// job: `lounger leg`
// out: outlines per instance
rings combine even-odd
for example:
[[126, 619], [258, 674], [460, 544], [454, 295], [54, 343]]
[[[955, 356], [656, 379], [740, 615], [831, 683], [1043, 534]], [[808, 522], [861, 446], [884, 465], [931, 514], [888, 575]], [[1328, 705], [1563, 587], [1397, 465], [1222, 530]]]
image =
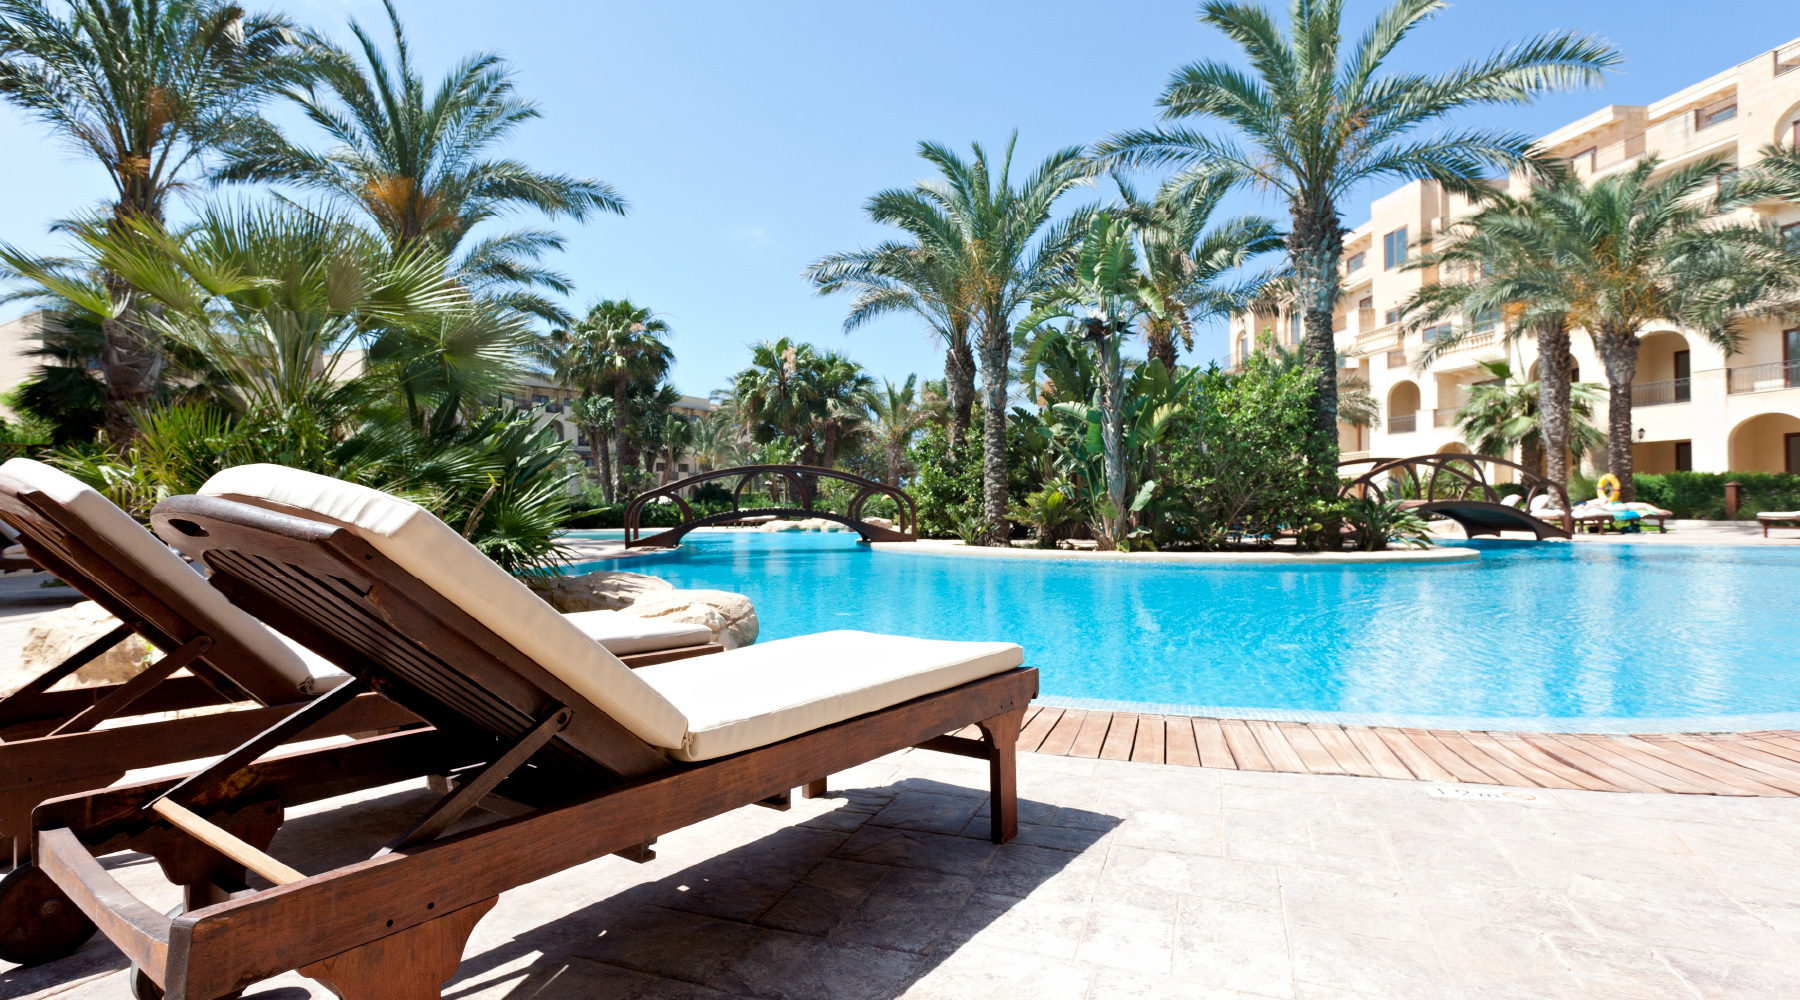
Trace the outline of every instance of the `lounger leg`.
[[989, 747], [991, 841], [1005, 844], [1017, 836], [1018, 828], [1016, 773], [1016, 746], [1025, 711], [1021, 708], [982, 721], [978, 724]]
[[477, 922], [495, 905], [498, 897], [493, 897], [302, 968], [297, 971], [324, 984], [343, 1000], [439, 1000], [443, 984], [455, 974], [468, 940]]
[[803, 786], [802, 796], [807, 799], [814, 799], [827, 797], [828, 793], [827, 784], [828, 778], [820, 778]]

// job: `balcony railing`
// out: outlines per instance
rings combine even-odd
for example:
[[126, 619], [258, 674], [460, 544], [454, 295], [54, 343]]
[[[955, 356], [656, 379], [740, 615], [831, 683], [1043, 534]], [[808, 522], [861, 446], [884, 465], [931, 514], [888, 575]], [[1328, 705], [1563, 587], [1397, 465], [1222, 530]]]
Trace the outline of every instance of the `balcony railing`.
[[1795, 360], [1728, 369], [1727, 393], [1734, 394], [1779, 390], [1800, 386], [1800, 360]]
[[1632, 388], [1632, 406], [1640, 407], [1690, 402], [1691, 396], [1691, 379], [1686, 378], [1634, 384]]
[[1417, 412], [1390, 416], [1387, 428], [1389, 434], [1413, 433], [1416, 429], [1417, 417]]
[[1438, 428], [1449, 427], [1455, 425], [1455, 417], [1459, 407], [1440, 407], [1433, 410], [1433, 426]]

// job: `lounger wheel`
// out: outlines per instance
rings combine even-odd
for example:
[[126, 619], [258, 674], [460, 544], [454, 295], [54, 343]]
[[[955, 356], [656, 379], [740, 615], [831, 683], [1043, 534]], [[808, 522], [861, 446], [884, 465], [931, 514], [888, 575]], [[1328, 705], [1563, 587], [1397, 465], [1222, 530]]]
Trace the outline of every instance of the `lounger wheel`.
[[[128, 973], [128, 985], [132, 996], [137, 1000], [163, 1000], [165, 994], [162, 988], [134, 962], [130, 966]], [[184, 906], [179, 904], [166, 912], [166, 916], [175, 917], [184, 912]], [[243, 989], [223, 996], [220, 1000], [234, 1000], [242, 995]]]
[[27, 966], [49, 962], [71, 955], [96, 933], [97, 928], [46, 874], [34, 865], [27, 862], [0, 879], [0, 959]]

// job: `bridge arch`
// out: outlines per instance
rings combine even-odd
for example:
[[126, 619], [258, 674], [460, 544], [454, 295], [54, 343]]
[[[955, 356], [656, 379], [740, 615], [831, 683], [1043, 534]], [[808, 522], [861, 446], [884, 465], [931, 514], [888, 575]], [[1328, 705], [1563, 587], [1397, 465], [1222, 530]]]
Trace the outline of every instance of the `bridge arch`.
[[[673, 546], [695, 528], [740, 521], [750, 516], [793, 516], [819, 518], [844, 524], [869, 541], [917, 541], [917, 510], [913, 499], [901, 488], [834, 469], [801, 465], [755, 465], [699, 473], [639, 495], [627, 508], [625, 515], [626, 548]], [[681, 492], [710, 481], [737, 479], [732, 486], [733, 509], [697, 517]], [[644, 536], [639, 520], [647, 504], [666, 500], [680, 507], [682, 524]], [[815, 508], [821, 480], [836, 480], [858, 488], [842, 514]], [[787, 499], [776, 506], [744, 508], [741, 501], [746, 490], [760, 480], [781, 484]], [[892, 529], [869, 523], [862, 512], [870, 500], [885, 496], [897, 505]]]
[[[1573, 527], [1566, 490], [1523, 465], [1491, 456], [1441, 452], [1404, 458], [1361, 460], [1342, 464], [1341, 468], [1357, 474], [1344, 480], [1340, 496], [1400, 502], [1403, 506], [1456, 521], [1469, 536], [1498, 535], [1502, 530], [1531, 531], [1541, 540], [1546, 537], [1571, 538]], [[1508, 505], [1489, 479], [1488, 468], [1511, 474], [1524, 491], [1517, 506]], [[1540, 496], [1549, 496], [1548, 506], [1561, 514], [1561, 527], [1530, 514], [1531, 502]]]

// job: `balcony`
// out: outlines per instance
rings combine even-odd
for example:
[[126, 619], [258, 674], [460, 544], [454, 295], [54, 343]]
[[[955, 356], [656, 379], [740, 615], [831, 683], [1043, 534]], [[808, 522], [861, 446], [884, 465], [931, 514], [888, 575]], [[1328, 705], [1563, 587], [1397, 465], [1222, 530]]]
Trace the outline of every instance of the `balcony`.
[[1728, 394], [1738, 394], [1780, 390], [1800, 386], [1800, 360], [1795, 360], [1728, 369], [1727, 390]]
[[1433, 410], [1433, 427], [1441, 428], [1454, 426], [1459, 407], [1440, 407]]
[[1671, 380], [1633, 384], [1632, 389], [1632, 404], [1633, 408], [1689, 402], [1691, 398], [1691, 378], [1680, 378]]
[[1387, 423], [1387, 434], [1400, 434], [1416, 432], [1417, 412], [1390, 416]]

